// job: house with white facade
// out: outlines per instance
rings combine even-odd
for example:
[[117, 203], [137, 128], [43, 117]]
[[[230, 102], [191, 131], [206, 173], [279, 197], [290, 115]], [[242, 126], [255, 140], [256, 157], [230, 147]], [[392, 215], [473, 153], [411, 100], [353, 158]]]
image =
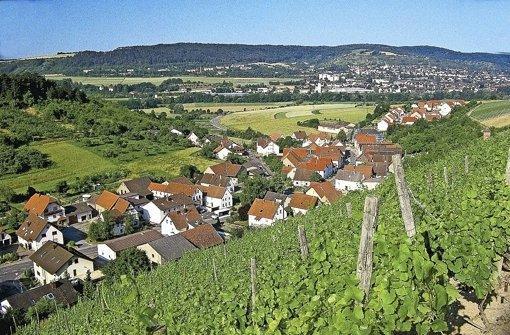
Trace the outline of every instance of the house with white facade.
[[201, 142], [199, 137], [193, 132], [191, 132], [187, 137], [188, 140], [195, 146], [199, 147], [201, 146]]
[[143, 244], [137, 247], [137, 249], [144, 251], [151, 262], [160, 265], [181, 258], [185, 253], [197, 250], [195, 246], [180, 234], [168, 236]]
[[206, 186], [218, 186], [227, 188], [229, 191], [233, 194], [235, 190], [235, 184], [233, 178], [219, 174], [213, 174], [205, 173], [201, 178], [198, 183], [199, 185]]
[[161, 233], [164, 235], [174, 235], [187, 230], [192, 229], [203, 222], [202, 218], [195, 207], [190, 207], [181, 211], [177, 211], [169, 212], [164, 218], [161, 224]]
[[64, 240], [62, 232], [53, 224], [38, 216], [32, 213], [30, 213], [25, 221], [20, 226], [16, 232], [19, 244], [28, 250], [37, 250], [43, 246], [48, 241], [64, 244]]
[[354, 191], [359, 190], [363, 188], [362, 182], [364, 178], [362, 174], [357, 172], [352, 172], [343, 170], [339, 170], [335, 177], [334, 183], [336, 189], [344, 193], [346, 193], [350, 191]]
[[311, 157], [311, 158], [301, 163], [296, 167], [307, 170], [315, 172], [321, 176], [322, 178], [326, 179], [333, 175], [334, 171], [335, 171], [335, 167], [331, 158], [329, 157]]
[[36, 193], [34, 193], [24, 205], [24, 209], [26, 212], [34, 214], [47, 221], [51, 223], [63, 224], [67, 224], [67, 219], [65, 215], [65, 211], [64, 207], [60, 205], [58, 201], [54, 198], [48, 195]]
[[0, 246], [12, 245], [13, 238], [11, 234], [6, 232], [3, 227], [0, 226]]
[[273, 225], [277, 220], [283, 220], [287, 218], [287, 214], [282, 204], [275, 201], [260, 199], [255, 199], [250, 208], [248, 214], [248, 221], [250, 227], [264, 227]]
[[149, 188], [153, 194], [155, 198], [162, 198], [181, 194], [190, 197], [196, 205], [201, 205], [203, 202], [203, 193], [201, 189], [186, 178], [176, 178], [174, 180], [160, 184], [161, 183], [150, 183]]
[[224, 216], [229, 215], [230, 211], [233, 205], [233, 199], [232, 194], [226, 188], [217, 186], [199, 186], [203, 192], [204, 196], [204, 207], [208, 212], [212, 212], [220, 217]]
[[178, 194], [167, 197], [161, 198], [157, 198], [146, 204], [142, 208], [142, 218], [146, 221], [152, 224], [158, 225], [162, 223], [166, 215], [171, 212], [177, 211], [181, 211], [188, 207], [194, 207], [194, 204], [191, 198], [182, 194]]
[[273, 141], [267, 138], [259, 138], [257, 141], [257, 153], [263, 156], [275, 155], [279, 155], [280, 153], [280, 149], [278, 145]]
[[118, 195], [108, 191], [103, 191], [94, 201], [94, 207], [99, 214], [101, 220], [105, 220], [106, 216], [115, 222], [114, 227], [112, 232], [114, 236], [119, 236], [125, 234], [125, 220], [131, 220], [134, 227], [138, 227], [140, 225], [139, 214], [136, 208], [128, 201]]
[[66, 247], [52, 241], [48, 241], [36, 251], [28, 258], [33, 261], [34, 275], [38, 282], [44, 285], [45, 284], [67, 278], [74, 279], [84, 279], [95, 270], [93, 260], [81, 253], [75, 249]]
[[238, 184], [239, 175], [247, 170], [241, 165], [235, 164], [228, 162], [224, 162], [208, 167], [204, 172], [204, 174], [209, 174], [222, 175], [231, 178], [235, 186], [239, 185]]
[[112, 260], [116, 259], [119, 254], [123, 251], [130, 248], [135, 248], [139, 246], [161, 238], [164, 236], [161, 233], [155, 230], [150, 229], [142, 231], [103, 242], [97, 245], [98, 255], [100, 257], [107, 260]]

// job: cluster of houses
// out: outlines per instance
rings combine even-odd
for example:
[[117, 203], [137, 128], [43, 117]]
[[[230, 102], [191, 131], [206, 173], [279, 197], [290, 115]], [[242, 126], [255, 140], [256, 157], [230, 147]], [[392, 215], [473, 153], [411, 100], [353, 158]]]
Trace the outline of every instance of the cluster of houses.
[[399, 124], [407, 126], [412, 125], [422, 118], [429, 122], [449, 116], [454, 107], [463, 106], [467, 103], [463, 100], [437, 100], [419, 101], [411, 105], [411, 111], [406, 113], [406, 111], [402, 108], [394, 108], [384, 115], [381, 120], [377, 124], [377, 129], [382, 132], [387, 131], [390, 126]]

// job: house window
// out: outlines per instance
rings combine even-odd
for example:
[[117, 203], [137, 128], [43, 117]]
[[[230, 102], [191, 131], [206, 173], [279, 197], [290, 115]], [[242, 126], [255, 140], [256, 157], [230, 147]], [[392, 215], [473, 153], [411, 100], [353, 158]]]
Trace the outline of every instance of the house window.
[[80, 261], [79, 260], [77, 257], [74, 261], [75, 265], [76, 264]]
[[40, 237], [45, 238], [46, 236], [46, 234], [44, 233], [40, 235], [42, 236]]
[[73, 271], [73, 276], [76, 277], [77, 275], [77, 271], [75, 268]]
[[53, 231], [52, 234], [53, 235], [57, 235], [57, 231]]

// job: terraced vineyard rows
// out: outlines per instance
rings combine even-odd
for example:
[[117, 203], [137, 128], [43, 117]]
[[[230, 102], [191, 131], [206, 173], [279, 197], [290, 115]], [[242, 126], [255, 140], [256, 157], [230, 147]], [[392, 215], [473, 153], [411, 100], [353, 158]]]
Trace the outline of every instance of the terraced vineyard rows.
[[[373, 192], [379, 199], [379, 212], [374, 244], [372, 285], [368, 297], [359, 289], [355, 274], [364, 200], [368, 192], [351, 193], [332, 205], [319, 208], [305, 216], [292, 219], [268, 229], [251, 232], [241, 239], [231, 241], [226, 246], [187, 255], [179, 261], [161, 267], [130, 282], [100, 289], [94, 299], [83, 301], [69, 310], [62, 310], [38, 326], [32, 324], [22, 330], [20, 334], [143, 334], [162, 325], [168, 334], [384, 334], [414, 330], [420, 335], [447, 330], [446, 313], [458, 296], [458, 291], [449, 283], [451, 278], [474, 289], [476, 296], [482, 297], [491, 291], [491, 277], [496, 269], [494, 263], [507, 248], [510, 236], [510, 187], [505, 185], [505, 167], [510, 145], [510, 131], [504, 131], [487, 141], [477, 140], [467, 147], [453, 151], [443, 159], [419, 160], [410, 159], [405, 162], [406, 177], [414, 198], [413, 205], [417, 234], [411, 242], [405, 234], [393, 178], [389, 178]], [[305, 261], [301, 260], [296, 232], [298, 225], [304, 225], [308, 234], [310, 257]], [[257, 259], [257, 295], [255, 306], [251, 305], [249, 264], [252, 257]], [[347, 201], [353, 205], [353, 218], [346, 218], [345, 211]], [[213, 277], [213, 259], [217, 269], [218, 281]], [[465, 170], [465, 155], [469, 159], [469, 172]], [[445, 166], [448, 173], [448, 184], [443, 176]]]

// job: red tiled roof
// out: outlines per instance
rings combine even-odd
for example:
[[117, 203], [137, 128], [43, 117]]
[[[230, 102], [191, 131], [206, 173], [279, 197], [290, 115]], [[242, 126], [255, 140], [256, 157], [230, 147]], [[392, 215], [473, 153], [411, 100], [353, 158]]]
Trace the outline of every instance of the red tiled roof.
[[208, 224], [204, 224], [198, 226], [195, 228], [180, 233], [181, 235], [198, 248], [202, 249], [212, 247], [223, 243], [223, 240], [213, 227], [212, 225]]
[[328, 201], [326, 202], [332, 203], [338, 199], [342, 194], [342, 193], [336, 190], [331, 182], [311, 182], [310, 184], [310, 188], [314, 190], [319, 196], [321, 200], [324, 198]]
[[36, 193], [31, 196], [29, 200], [25, 203], [24, 208], [25, 211], [34, 213], [38, 215], [42, 215], [49, 204], [51, 203], [58, 202], [54, 198], [50, 196], [37, 193]]
[[256, 199], [251, 206], [249, 210], [248, 215], [255, 216], [257, 219], [264, 218], [273, 220], [277, 212], [279, 205], [275, 202], [270, 200]]
[[375, 135], [370, 135], [362, 133], [357, 133], [355, 136], [355, 140], [359, 145], [368, 144], [373, 144], [377, 143], [377, 140]]
[[233, 164], [229, 162], [224, 162], [209, 167], [209, 168], [214, 174], [218, 174], [223, 175], [230, 177], [237, 177], [240, 172], [241, 172], [242, 168], [242, 166], [237, 164]]
[[317, 204], [318, 199], [316, 197], [300, 193], [295, 193], [291, 195], [291, 200], [289, 206], [292, 208], [304, 209], [306, 210], [314, 208]]

